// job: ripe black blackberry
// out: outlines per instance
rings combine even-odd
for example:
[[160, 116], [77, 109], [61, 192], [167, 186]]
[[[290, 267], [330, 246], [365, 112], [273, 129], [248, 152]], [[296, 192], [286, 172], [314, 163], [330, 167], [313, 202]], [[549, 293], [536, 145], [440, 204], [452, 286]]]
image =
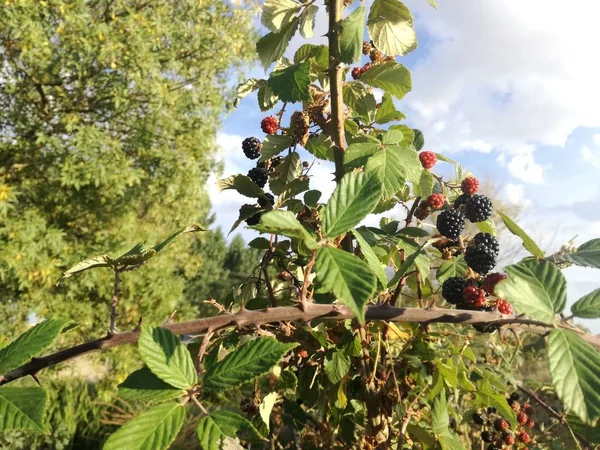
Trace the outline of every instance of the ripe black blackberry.
[[488, 443], [493, 442], [494, 438], [493, 434], [488, 431], [483, 431], [481, 435], [481, 437], [483, 441]]
[[461, 207], [463, 205], [465, 205], [468, 199], [471, 198], [471, 195], [465, 194], [460, 194], [455, 200], [453, 206], [457, 209]]
[[274, 204], [274, 196], [270, 193], [266, 193], [265, 192], [264, 197], [259, 197], [258, 200], [258, 204], [263, 208], [271, 208]]
[[496, 264], [495, 254], [489, 249], [482, 245], [475, 245], [467, 248], [464, 259], [468, 266], [469, 267], [476, 272], [482, 275], [486, 274], [492, 270]]
[[474, 324], [473, 327], [476, 331], [483, 333], [492, 333], [498, 330], [499, 326], [500, 325], [494, 324], [487, 324], [483, 323], [485, 324]]
[[267, 169], [256, 167], [251, 169], [250, 170], [247, 176], [257, 185], [262, 188], [264, 187], [268, 179], [268, 173]]
[[500, 446], [499, 448], [496, 444], [491, 443], [493, 444], [490, 444], [487, 448], [487, 450], [502, 450]]
[[509, 400], [514, 401], [518, 401], [520, 399], [520, 395], [516, 392], [512, 392], [509, 398]]
[[262, 149], [262, 145], [261, 141], [254, 137], [247, 137], [242, 143], [242, 147], [243, 151], [247, 158], [251, 159], [255, 159], [259, 157]]
[[481, 413], [477, 412], [473, 414], [473, 422], [478, 425], [483, 425], [485, 422], [483, 417]]
[[461, 212], [454, 209], [447, 209], [438, 215], [436, 225], [440, 234], [450, 239], [457, 239], [464, 228], [465, 224], [465, 216]]
[[496, 256], [498, 256], [500, 248], [499, 244], [496, 238], [492, 235], [488, 233], [481, 232], [474, 236], [474, 241], [476, 245], [481, 245], [488, 248]]
[[445, 300], [449, 303], [454, 305], [462, 303], [464, 302], [463, 293], [464, 290], [467, 286], [467, 282], [463, 279], [459, 277], [450, 277], [443, 283], [442, 288], [442, 295]]
[[482, 195], [475, 194], [467, 200], [465, 207], [465, 214], [467, 218], [472, 222], [481, 222], [486, 220], [492, 215], [493, 205], [490, 199]]
[[262, 212], [259, 212], [250, 217], [244, 220], [248, 226], [251, 226], [256, 225], [260, 223], [260, 219], [262, 214]]

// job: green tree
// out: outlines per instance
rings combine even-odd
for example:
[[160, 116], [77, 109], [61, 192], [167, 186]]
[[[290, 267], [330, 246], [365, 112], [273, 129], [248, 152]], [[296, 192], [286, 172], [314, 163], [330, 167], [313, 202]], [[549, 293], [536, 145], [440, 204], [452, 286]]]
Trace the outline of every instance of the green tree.
[[[249, 58], [253, 33], [250, 11], [219, 0], [145, 1], [141, 0], [47, 1], [30, 0], [13, 2], [7, 1], [0, 11], [0, 246], [0, 273], [2, 302], [5, 318], [0, 331], [10, 334], [30, 314], [74, 317], [86, 327], [105, 321], [111, 292], [109, 270], [79, 278], [76, 282], [55, 286], [65, 268], [90, 255], [129, 250], [132, 240], [148, 239], [150, 245], [191, 221], [204, 221], [210, 205], [204, 187], [214, 163], [215, 132], [220, 116], [232, 99], [228, 81]], [[124, 297], [135, 291], [130, 302], [121, 302], [120, 327], [134, 323], [140, 315], [160, 319], [176, 309], [185, 315], [185, 306], [177, 305], [183, 297], [184, 280], [174, 275], [185, 270], [187, 274], [197, 261], [182, 258], [176, 248], [145, 272], [128, 273]]]

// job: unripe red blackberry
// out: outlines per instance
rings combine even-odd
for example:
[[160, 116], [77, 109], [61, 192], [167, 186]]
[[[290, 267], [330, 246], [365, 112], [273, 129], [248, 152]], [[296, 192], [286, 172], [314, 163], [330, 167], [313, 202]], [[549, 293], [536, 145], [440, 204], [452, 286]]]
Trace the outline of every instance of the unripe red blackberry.
[[425, 207], [421, 207], [421, 205], [415, 210], [414, 215], [415, 217], [420, 220], [424, 220], [428, 217], [431, 212], [431, 211], [425, 204]]
[[433, 210], [437, 210], [442, 208], [445, 202], [445, 197], [443, 194], [439, 193], [435, 193], [430, 195], [427, 199], [428, 204]]
[[514, 436], [512, 434], [505, 432], [503, 435], [503, 440], [506, 445], [513, 445], [515, 442]]
[[486, 247], [478, 245], [467, 247], [464, 258], [469, 268], [482, 275], [486, 274], [491, 271], [496, 264], [495, 255]]
[[490, 199], [482, 195], [478, 195], [476, 194], [468, 199], [465, 205], [465, 216], [473, 223], [477, 222], [481, 222], [486, 220], [492, 215], [493, 205]]
[[258, 200], [258, 204], [263, 208], [271, 208], [274, 204], [274, 196], [270, 193], [265, 193], [263, 197], [259, 197]]
[[505, 419], [499, 418], [494, 423], [494, 428], [499, 431], [504, 431], [508, 429], [509, 428], [509, 424]]
[[362, 76], [361, 68], [357, 67], [354, 67], [351, 72], [351, 75], [354, 80], [356, 80], [360, 79], [361, 74]]
[[535, 409], [529, 404], [527, 403], [523, 405], [523, 411], [530, 416], [531, 416], [535, 413]]
[[478, 190], [480, 185], [479, 182], [476, 178], [472, 177], [466, 177], [461, 183], [461, 189], [464, 194], [471, 195], [475, 194]]
[[[513, 314], [512, 305], [505, 300], [503, 299], [499, 299], [497, 303], [497, 307], [498, 311], [502, 314], [510, 315]], [[518, 406], [518, 402], [514, 402], [517, 404]]]
[[496, 284], [501, 281], [507, 278], [507, 274], [497, 273], [492, 273], [487, 276], [483, 281], [481, 286], [488, 294], [493, 295]]
[[531, 418], [530, 417], [526, 425], [529, 428], [533, 428], [535, 424], [535, 421]]
[[481, 245], [486, 247], [496, 256], [498, 256], [500, 248], [499, 244], [496, 238], [492, 235], [488, 233], [482, 232], [475, 235], [473, 240], [476, 245]]
[[433, 152], [429, 151], [424, 151], [420, 153], [419, 154], [419, 158], [421, 163], [424, 168], [428, 170], [430, 169], [436, 164], [437, 160], [437, 156]]
[[475, 308], [479, 308], [483, 306], [486, 300], [485, 295], [485, 291], [484, 291], [476, 286], [472, 285], [473, 286], [468, 286], [464, 289], [463, 294], [464, 301], [470, 306]]
[[260, 156], [262, 148], [262, 143], [257, 138], [253, 137], [249, 137], [244, 139], [242, 143], [242, 148], [244, 153], [246, 157], [252, 160], [257, 158]]
[[445, 300], [449, 303], [454, 305], [465, 302], [463, 295], [464, 291], [467, 286], [467, 282], [463, 279], [458, 277], [450, 277], [443, 283], [442, 288], [442, 295]]
[[276, 116], [269, 116], [269, 117], [265, 117], [261, 122], [261, 128], [263, 132], [270, 135], [274, 134], [278, 131], [279, 127], [279, 122]]
[[452, 209], [448, 209], [439, 214], [436, 223], [437, 228], [440, 234], [450, 239], [457, 239], [464, 228], [465, 224], [465, 216], [459, 211]]
[[372, 44], [366, 41], [363, 41], [362, 52], [364, 56], [369, 55], [372, 49]]
[[519, 412], [517, 415], [517, 422], [522, 425], [526, 424], [528, 422], [529, 418], [524, 412]]
[[365, 73], [367, 71], [372, 67], [372, 65], [371, 63], [367, 63], [360, 69], [361, 71], [361, 75]]
[[520, 441], [526, 444], [530, 442], [531, 440], [531, 439], [528, 433], [524, 431], [523, 431], [519, 433], [518, 437], [519, 441]]
[[255, 168], [250, 169], [247, 176], [258, 186], [262, 188], [265, 186], [268, 179], [268, 172], [266, 169], [262, 168], [255, 167]]
[[510, 400], [509, 398], [509, 405], [513, 411], [518, 413], [521, 409], [521, 406], [519, 402], [515, 400]]

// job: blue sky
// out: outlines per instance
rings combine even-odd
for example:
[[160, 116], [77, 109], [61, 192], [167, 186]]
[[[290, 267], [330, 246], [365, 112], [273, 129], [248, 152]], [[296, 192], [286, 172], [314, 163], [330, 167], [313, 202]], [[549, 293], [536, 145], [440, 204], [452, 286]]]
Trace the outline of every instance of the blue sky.
[[[415, 17], [419, 46], [413, 53], [398, 60], [412, 71], [413, 89], [397, 106], [408, 116], [407, 123], [424, 131], [427, 149], [447, 154], [481, 179], [491, 181], [498, 187], [502, 200], [520, 205], [522, 212], [519, 222], [545, 250], [553, 250], [577, 235], [576, 244], [600, 236], [600, 66], [595, 60], [600, 34], [596, 21], [600, 13], [600, 3], [587, 0], [576, 0], [566, 3], [553, 0], [438, 0], [438, 9], [431, 8], [426, 0], [405, 1]], [[253, 164], [242, 156], [241, 141], [248, 136], [264, 137], [259, 125], [265, 114], [258, 109], [255, 96], [251, 95], [242, 101], [238, 109], [226, 117], [218, 138], [225, 175], [247, 171]], [[228, 231], [245, 199], [231, 191], [220, 193], [211, 184], [211, 195], [218, 224]], [[569, 304], [600, 285], [600, 270], [570, 268], [565, 271], [569, 284]], [[324, 192], [324, 199], [331, 191], [331, 165], [317, 162], [313, 171], [313, 180]], [[325, 21], [321, 11], [311, 43], [324, 43]], [[265, 78], [264, 70], [257, 65], [246, 70], [248, 77]], [[288, 50], [288, 57], [306, 41], [296, 35]], [[600, 321], [584, 321], [586, 325], [600, 332]], [[244, 237], [250, 240], [255, 233], [239, 228]], [[506, 247], [514, 248], [514, 238], [505, 237]]]

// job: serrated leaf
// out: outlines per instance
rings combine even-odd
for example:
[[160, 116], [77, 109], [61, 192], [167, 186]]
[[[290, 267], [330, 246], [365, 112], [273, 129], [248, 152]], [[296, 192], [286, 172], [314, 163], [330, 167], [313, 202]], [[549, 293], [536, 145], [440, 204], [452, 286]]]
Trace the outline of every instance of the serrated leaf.
[[330, 238], [334, 238], [348, 231], [362, 221], [375, 207], [381, 196], [381, 181], [376, 173], [351, 172], [345, 175], [337, 186], [325, 207], [322, 214], [322, 233]]
[[285, 157], [281, 163], [276, 168], [277, 177], [270, 180], [269, 184], [270, 188], [274, 195], [280, 195], [285, 190], [286, 186], [301, 174], [302, 166], [301, 159], [297, 152], [293, 152]]
[[334, 384], [339, 383], [348, 373], [350, 369], [351, 365], [351, 361], [349, 357], [341, 350], [337, 350], [330, 357], [325, 359], [324, 365], [324, 369], [327, 376], [330, 381]]
[[383, 192], [382, 199], [387, 200], [403, 189], [406, 182], [419, 182], [423, 169], [416, 152], [408, 147], [402, 147], [395, 145], [391, 145], [379, 151], [369, 158], [365, 166], [365, 172], [377, 172], [383, 183]]
[[320, 191], [316, 190], [310, 190], [304, 194], [304, 203], [308, 206], [314, 208], [317, 206], [322, 194]]
[[66, 326], [72, 322], [62, 320], [48, 319], [32, 327], [12, 342], [0, 350], [0, 374], [5, 374], [21, 365], [33, 357], [36, 356], [53, 343], [56, 338]]
[[408, 69], [399, 63], [393, 62], [387, 62], [374, 65], [361, 75], [361, 81], [374, 87], [382, 89], [399, 99], [402, 99], [406, 93], [410, 92], [412, 86], [410, 73]]
[[328, 67], [329, 58], [329, 54], [328, 47], [324, 45], [304, 44], [300, 46], [294, 55], [294, 63], [297, 64], [310, 61], [317, 66], [324, 69]]
[[594, 250], [600, 250], [600, 238], [596, 238], [586, 242], [578, 247], [577, 251], [582, 251], [587, 250], [585, 251]]
[[43, 418], [47, 399], [47, 395], [43, 388], [37, 387], [0, 387], [0, 431], [4, 431], [14, 429], [31, 429], [42, 432], [46, 431]]
[[352, 113], [352, 117], [359, 119], [364, 122], [369, 124], [375, 121], [376, 107], [376, 101], [374, 95], [370, 93], [367, 93], [356, 100]]
[[220, 410], [212, 413], [208, 416], [201, 418], [197, 426], [197, 434], [200, 444], [202, 450], [221, 450], [221, 442], [225, 437], [236, 438], [234, 437], [246, 438], [251, 441], [257, 441], [262, 438], [252, 423], [240, 415], [230, 411]]
[[428, 237], [432, 235], [424, 228], [412, 227], [407, 227], [398, 231], [397, 235], [402, 235], [419, 238], [420, 237]]
[[371, 156], [378, 152], [381, 148], [381, 143], [377, 141], [375, 142], [359, 142], [351, 144], [344, 153], [344, 165], [348, 168], [357, 168], [365, 165]]
[[600, 268], [600, 250], [580, 250], [574, 253], [566, 253], [560, 256], [560, 259], [564, 260], [583, 267]]
[[182, 228], [171, 235], [166, 239], [153, 247], [153, 250], [157, 253], [161, 251], [164, 248], [171, 243], [176, 239], [182, 235], [188, 233], [192, 233], [202, 231], [209, 231], [198, 224], [193, 223]]
[[362, 97], [369, 94], [369, 90], [364, 84], [359, 81], [352, 81], [344, 83], [343, 90], [343, 98], [344, 104], [351, 108], [351, 109], [355, 109], [356, 103]]
[[583, 421], [592, 425], [600, 416], [600, 353], [576, 334], [572, 332], [554, 329], [550, 334], [547, 346], [549, 367], [554, 387], [558, 396], [563, 403], [566, 409], [574, 413]]
[[434, 178], [430, 171], [424, 169], [421, 174], [419, 182], [414, 184], [414, 195], [419, 197], [426, 198], [433, 193], [434, 183]]
[[266, 80], [259, 79], [251, 78], [246, 81], [239, 84], [236, 88], [236, 97], [232, 105], [236, 108], [238, 107], [240, 101], [248, 95], [266, 84]]
[[289, 42], [297, 30], [300, 21], [296, 18], [281, 28], [279, 32], [271, 32], [261, 38], [256, 45], [256, 49], [264, 69], [267, 70], [272, 63], [280, 59], [283, 55], [289, 44]]
[[68, 278], [79, 273], [92, 269], [96, 268], [105, 267], [112, 267], [115, 261], [108, 255], [95, 256], [97, 257], [88, 258], [76, 264], [66, 271], [64, 273], [62, 278]]
[[311, 97], [308, 89], [310, 82], [309, 74], [310, 70], [310, 64], [304, 61], [303, 63], [292, 65], [282, 70], [272, 72], [267, 82], [273, 93], [277, 95], [279, 99], [285, 102], [293, 102], [310, 100]]
[[521, 239], [523, 247], [527, 250], [533, 255], [539, 258], [544, 258], [544, 253], [534, 241], [529, 237], [525, 231], [521, 228], [509, 217], [500, 211], [498, 213], [503, 221], [504, 224], [511, 233]]
[[311, 153], [315, 157], [322, 160], [334, 161], [334, 156], [332, 143], [329, 137], [325, 134], [319, 134], [321, 135], [313, 136], [315, 135], [309, 137], [305, 146], [305, 149]]
[[300, 18], [300, 33], [303, 38], [308, 39], [313, 37], [313, 32], [315, 25], [315, 18], [318, 11], [318, 7], [314, 5], [308, 5], [305, 9]]
[[398, 0], [375, 0], [371, 7], [367, 24], [367, 28], [375, 46], [382, 52], [387, 55], [400, 56], [404, 56], [417, 48], [417, 37], [413, 25], [413, 19], [409, 10], [403, 3]]
[[151, 372], [149, 368], [145, 366], [141, 369], [135, 371], [130, 374], [123, 383], [118, 386], [118, 390], [119, 396], [126, 400], [145, 401], [145, 402], [156, 401], [163, 401], [172, 399], [184, 394], [183, 390], [175, 388], [163, 381]]
[[262, 143], [262, 147], [260, 161], [264, 161], [273, 157], [279, 154], [284, 150], [292, 146], [293, 140], [292, 136], [282, 135], [267, 135]]
[[242, 195], [252, 198], [256, 198], [264, 195], [264, 191], [248, 177], [244, 175], [237, 174], [218, 181], [217, 184], [219, 191], [231, 189], [235, 190]]
[[375, 118], [375, 122], [379, 124], [384, 124], [393, 121], [397, 121], [405, 119], [406, 117], [405, 115], [397, 110], [395, 106], [391, 95], [387, 93], [384, 93], [382, 101], [377, 109]]
[[448, 278], [453, 277], [461, 277], [465, 274], [467, 270], [467, 266], [464, 260], [463, 255], [443, 262], [441, 266], [437, 269], [436, 278], [441, 286]]
[[258, 207], [254, 205], [249, 205], [245, 204], [247, 205], [242, 205], [238, 219], [234, 223], [231, 228], [228, 234], [231, 234], [241, 223], [243, 221], [247, 219], [264, 210], [263, 208]]
[[282, 343], [272, 338], [266, 337], [262, 337], [247, 342], [228, 355], [221, 361], [210, 367], [207, 371], [204, 377], [203, 384], [204, 389], [209, 392], [217, 392], [238, 386], [268, 372], [287, 352], [297, 346], [295, 343], [289, 344]]
[[154, 374], [168, 384], [177, 388], [183, 389], [187, 389], [195, 385], [198, 381], [196, 369], [189, 353], [179, 338], [170, 331], [166, 329], [159, 327], [154, 328], [143, 326], [138, 341], [138, 348], [143, 361]]
[[566, 280], [558, 267], [549, 261], [540, 261], [528, 259], [506, 268], [507, 278], [496, 285], [495, 291], [498, 296], [504, 298], [514, 306], [517, 311], [525, 313], [531, 318], [549, 323], [553, 321], [556, 313], [562, 312], [566, 303]]
[[[387, 284], [388, 288], [394, 287], [400, 280], [408, 271], [412, 267], [413, 263], [417, 268], [422, 276], [425, 273], [429, 271], [429, 260], [422, 252], [426, 244], [423, 244], [414, 251], [407, 256], [404, 262], [398, 269], [392, 278]], [[422, 267], [419, 263], [419, 259], [424, 257], [426, 261], [426, 267]]]
[[259, 414], [261, 418], [265, 424], [268, 430], [270, 430], [270, 419], [271, 413], [278, 399], [279, 395], [277, 392], [271, 392], [263, 398], [259, 408]]
[[347, 17], [340, 22], [340, 61], [350, 64], [360, 60], [362, 49], [364, 31], [365, 9], [363, 6], [359, 6]]
[[257, 95], [257, 100], [260, 110], [263, 112], [267, 111], [273, 108], [277, 103], [279, 99], [278, 99], [277, 95], [274, 94], [271, 89], [267, 84], [265, 79], [264, 85], [259, 88]]
[[353, 230], [353, 234], [357, 241], [359, 245], [361, 251], [367, 263], [373, 272], [377, 277], [381, 283], [383, 287], [387, 286], [387, 278], [383, 267], [381, 263], [374, 252], [372, 248], [368, 243], [357, 230]]
[[481, 222], [477, 222], [476, 225], [481, 232], [488, 233], [494, 236], [498, 235], [497, 234], [497, 232], [496, 225], [494, 219], [491, 217], [485, 221]]
[[576, 316], [582, 318], [600, 318], [600, 289], [597, 289], [581, 298], [577, 301], [571, 306], [571, 312]]
[[309, 188], [309, 179], [307, 176], [303, 176], [294, 180], [286, 186], [284, 190], [279, 196], [275, 204], [275, 208], [278, 208], [286, 204], [289, 204], [289, 201], [301, 193], [307, 191]]
[[185, 420], [185, 409], [176, 403], [169, 402], [151, 407], [138, 416], [126, 423], [108, 438], [103, 447], [103, 450], [167, 450], [175, 439]]
[[354, 312], [359, 323], [364, 323], [364, 308], [369, 299], [373, 296], [376, 286], [376, 280], [368, 265], [356, 256], [342, 250], [330, 247], [322, 247], [318, 252], [315, 264], [315, 271], [324, 291], [331, 292]]
[[290, 23], [295, 14], [300, 11], [302, 5], [292, 0], [265, 0], [261, 17], [261, 23], [270, 31], [275, 32], [279, 32], [285, 25]]
[[260, 224], [250, 227], [262, 232], [283, 235], [292, 238], [296, 238], [302, 240], [311, 248], [316, 248], [317, 244], [315, 240], [312, 236], [296, 218], [291, 211], [275, 210], [262, 214]]
[[404, 138], [404, 134], [402, 130], [396, 127], [391, 127], [383, 134], [381, 139], [383, 144], [388, 145], [400, 144]]
[[[481, 379], [476, 382], [476, 396], [481, 399], [480, 404], [494, 407], [502, 417], [506, 419], [513, 427], [516, 426], [516, 421], [515, 414], [508, 404], [504, 391], [500, 392], [495, 390], [487, 379]], [[503, 391], [505, 388], [505, 383], [502, 383], [500, 387]]]

